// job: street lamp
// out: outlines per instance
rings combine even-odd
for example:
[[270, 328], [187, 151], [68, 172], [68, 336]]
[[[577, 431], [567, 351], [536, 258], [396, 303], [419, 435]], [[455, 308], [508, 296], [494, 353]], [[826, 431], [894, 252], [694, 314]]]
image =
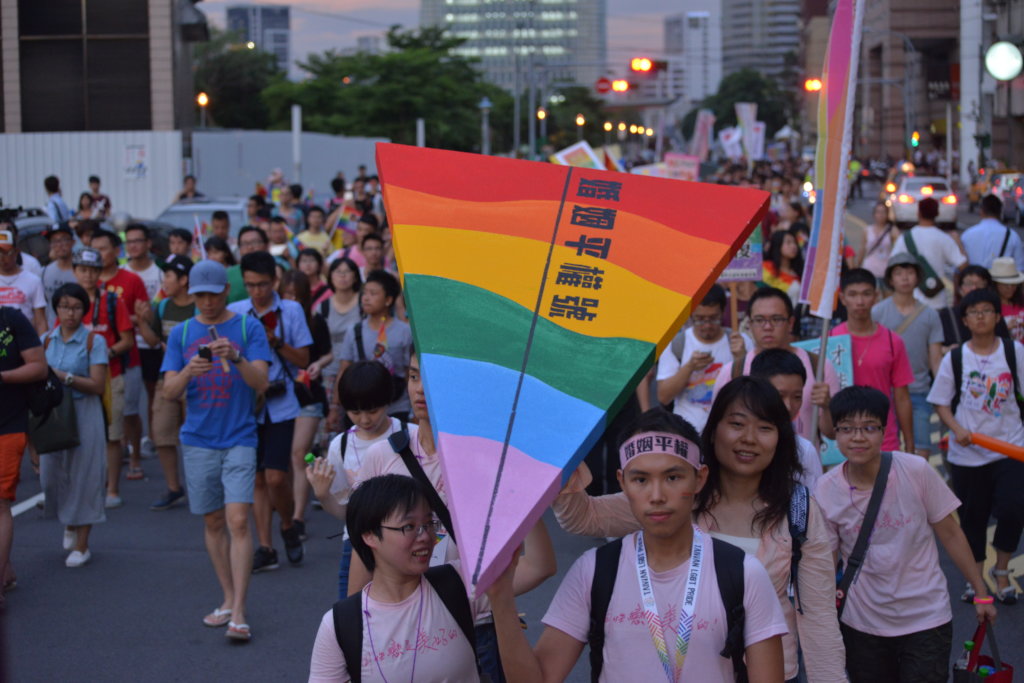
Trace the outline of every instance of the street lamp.
[[1019, 75], [1024, 67], [1024, 59], [1020, 50], [1015, 44], [1004, 41], [994, 43], [986, 52], [984, 61], [986, 69], [995, 79], [1002, 81], [1011, 81]]
[[544, 107], [539, 107], [536, 112], [536, 116], [539, 122], [539, 134], [540, 142], [539, 146], [542, 150], [547, 141], [547, 123], [548, 113]]
[[247, 49], [253, 50], [256, 46], [254, 42], [249, 40], [246, 44]]
[[482, 117], [482, 136], [481, 153], [484, 155], [490, 155], [489, 115], [489, 113], [493, 105], [489, 98], [484, 96], [478, 104]]
[[575, 119], [575, 122], [577, 126], [578, 136], [578, 140], [583, 140], [583, 127], [586, 122], [584, 115], [582, 113], [578, 113]]
[[206, 109], [209, 103], [209, 96], [204, 92], [199, 92], [196, 98], [197, 103], [200, 108], [200, 128], [206, 128]]
[[618, 129], [621, 133], [622, 132], [626, 131], [627, 127], [627, 126], [624, 122], [620, 122], [618, 125]]

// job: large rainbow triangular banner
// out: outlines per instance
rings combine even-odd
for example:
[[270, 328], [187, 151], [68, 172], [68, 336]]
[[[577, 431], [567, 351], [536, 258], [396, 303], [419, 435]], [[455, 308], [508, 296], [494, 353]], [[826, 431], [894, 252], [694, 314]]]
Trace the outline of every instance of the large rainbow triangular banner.
[[815, 160], [815, 179], [816, 201], [804, 270], [801, 281], [801, 301], [807, 303], [812, 314], [825, 319], [831, 318], [840, 275], [845, 206], [848, 189], [847, 167], [852, 139], [852, 118], [855, 100], [864, 0], [839, 0], [833, 18], [821, 81], [823, 86], [819, 96], [818, 121], [818, 137]]
[[766, 192], [381, 143], [377, 145], [377, 161], [412, 325], [467, 586], [480, 595], [505, 567], [514, 551], [672, 336], [768, 209]]

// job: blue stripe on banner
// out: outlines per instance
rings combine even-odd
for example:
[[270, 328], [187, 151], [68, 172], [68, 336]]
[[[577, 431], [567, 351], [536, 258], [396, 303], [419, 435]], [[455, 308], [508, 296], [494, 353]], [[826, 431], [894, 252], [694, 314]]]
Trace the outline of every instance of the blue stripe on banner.
[[[495, 364], [440, 355], [422, 353], [420, 357], [421, 369], [432, 424], [437, 432], [486, 438], [500, 443], [504, 442], [520, 373]], [[605, 413], [591, 404], [561, 392], [527, 374], [524, 379], [517, 408], [517, 415], [509, 443], [517, 449], [537, 460], [563, 469], [578, 462], [590, 449], [604, 430]], [[572, 474], [571, 468], [562, 478]]]

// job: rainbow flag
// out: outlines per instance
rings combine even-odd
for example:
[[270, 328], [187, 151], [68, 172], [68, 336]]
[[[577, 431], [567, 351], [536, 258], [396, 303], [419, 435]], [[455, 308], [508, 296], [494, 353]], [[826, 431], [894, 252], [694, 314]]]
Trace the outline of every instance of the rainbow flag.
[[807, 246], [805, 266], [801, 282], [801, 301], [808, 303], [812, 314], [828, 320], [832, 316], [841, 267], [845, 203], [848, 192], [848, 163], [852, 134], [852, 119], [856, 89], [864, 0], [839, 0], [833, 19], [822, 77], [823, 87], [819, 95], [818, 138], [815, 162], [815, 180], [816, 200], [810, 238]]
[[467, 586], [478, 596], [494, 581], [518, 546], [689, 314], [768, 209], [769, 195], [757, 190], [691, 183], [591, 169], [378, 143], [377, 160], [428, 403]]

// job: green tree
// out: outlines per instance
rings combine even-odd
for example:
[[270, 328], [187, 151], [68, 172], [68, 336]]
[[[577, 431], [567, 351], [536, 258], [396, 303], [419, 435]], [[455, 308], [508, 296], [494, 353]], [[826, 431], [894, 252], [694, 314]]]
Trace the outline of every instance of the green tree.
[[595, 147], [604, 144], [605, 133], [602, 127], [606, 119], [602, 101], [595, 97], [589, 88], [581, 86], [570, 86], [559, 89], [558, 102], [549, 107], [549, 117], [547, 126], [548, 140], [555, 149], [562, 149], [577, 142], [579, 134], [576, 121], [577, 115], [582, 114], [585, 121], [583, 128], [583, 138]]
[[434, 147], [468, 151], [479, 150], [481, 139], [481, 114], [478, 106], [484, 95], [494, 103], [491, 118], [494, 133], [493, 149], [502, 149], [503, 135], [498, 125], [503, 122], [510, 97], [500, 89], [484, 82], [473, 61], [452, 51], [465, 41], [447, 36], [441, 29], [433, 28], [405, 31], [395, 25], [388, 31], [387, 40], [392, 50], [382, 54], [359, 54], [343, 56], [332, 50], [311, 57], [301, 66], [311, 77], [299, 83], [276, 81], [263, 91], [263, 100], [269, 110], [271, 127], [285, 128], [289, 125], [291, 104], [303, 106], [303, 127], [307, 130], [336, 134], [391, 138], [394, 142], [413, 144], [415, 140], [415, 119], [425, 119], [427, 145]]
[[210, 42], [196, 46], [195, 59], [195, 82], [196, 92], [206, 92], [210, 101], [207, 114], [211, 123], [226, 128], [261, 129], [266, 128], [269, 122], [269, 112], [260, 94], [275, 80], [283, 80], [284, 74], [278, 71], [273, 54], [245, 47], [237, 34], [214, 29]]
[[683, 134], [687, 138], [692, 137], [698, 109], [711, 109], [716, 118], [715, 131], [734, 126], [737, 124], [734, 106], [736, 102], [754, 102], [758, 104], [757, 119], [766, 123], [766, 136], [770, 139], [773, 134], [785, 125], [790, 116], [791, 100], [779, 88], [775, 81], [752, 69], [743, 69], [724, 78], [715, 94], [704, 99], [698, 107], [692, 110], [685, 116], [681, 125]]

